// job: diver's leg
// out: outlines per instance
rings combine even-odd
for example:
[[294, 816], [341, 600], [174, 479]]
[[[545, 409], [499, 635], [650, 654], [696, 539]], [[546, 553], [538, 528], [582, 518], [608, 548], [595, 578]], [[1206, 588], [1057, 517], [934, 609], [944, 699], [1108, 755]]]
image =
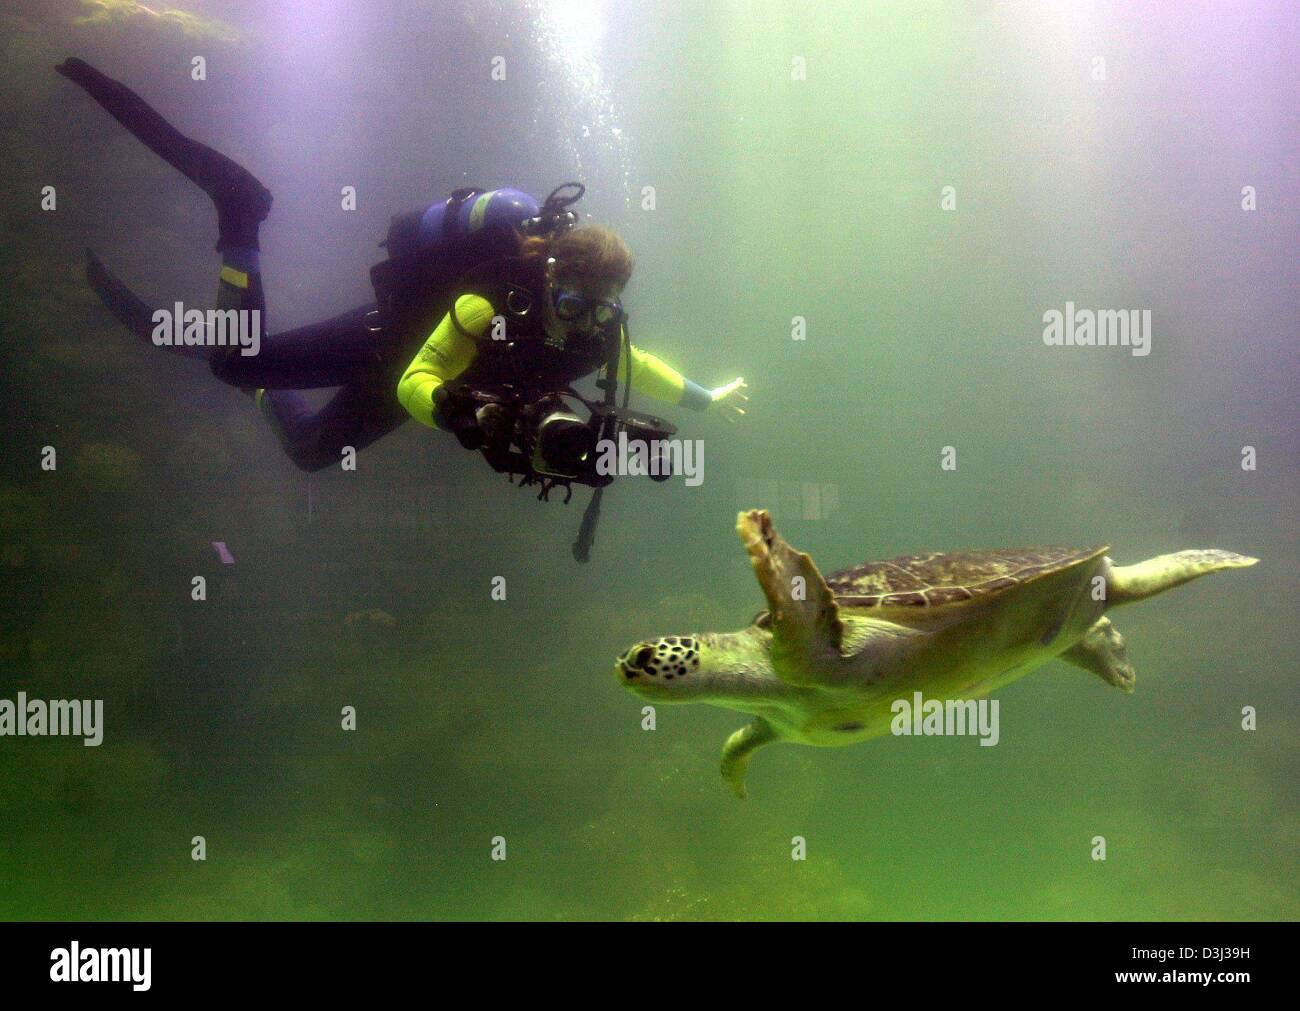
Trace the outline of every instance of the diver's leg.
[[[225, 382], [249, 391], [263, 386], [284, 389], [309, 389], [341, 386], [375, 367], [382, 353], [379, 337], [366, 323], [374, 305], [363, 305], [329, 319], [278, 334], [261, 337], [256, 354], [244, 355], [239, 347], [167, 345], [166, 349], [176, 354], [208, 360], [215, 374]], [[88, 249], [87, 254], [87, 277], [90, 285], [116, 318], [142, 340], [152, 341], [154, 308], [136, 295]], [[239, 272], [224, 255], [217, 299], [220, 308], [263, 308], [264, 302], [259, 271]]]
[[[106, 267], [93, 251], [87, 249], [87, 281], [92, 289], [120, 323], [142, 340], [151, 343], [156, 326], [154, 319], [155, 309], [134, 293]], [[210, 348], [200, 345], [192, 346], [179, 343], [163, 345], [171, 353], [208, 360]]]
[[[248, 390], [262, 387], [279, 390], [310, 389], [345, 386], [381, 365], [379, 336], [368, 327], [366, 320], [374, 305], [363, 305], [329, 319], [263, 338], [256, 354], [244, 355], [238, 347], [217, 349], [212, 359], [212, 370], [223, 382]], [[229, 267], [223, 266], [219, 300], [235, 301], [244, 290], [225, 278]], [[260, 277], [249, 275], [250, 290], [256, 280], [260, 297]]]
[[[256, 310], [257, 316], [245, 321], [246, 328], [256, 326], [261, 347], [276, 339], [260, 336], [265, 327], [265, 301], [255, 251], [230, 249], [223, 251], [216, 306], [222, 310]], [[157, 325], [154, 320], [157, 310], [134, 293], [108, 269], [93, 251], [87, 250], [86, 274], [89, 285], [118, 321], [143, 340], [151, 342]], [[238, 346], [187, 345], [179, 342], [170, 342], [163, 345], [171, 353], [208, 360], [215, 370], [221, 368], [226, 358], [245, 359]], [[319, 386], [339, 385], [341, 380], [313, 384]], [[169, 316], [172, 311], [170, 306], [165, 311]], [[242, 383], [229, 380], [236, 386]]]
[[410, 416], [398, 402], [386, 374], [356, 381], [339, 390], [326, 406], [314, 413], [300, 393], [283, 390], [259, 390], [257, 394], [258, 405], [270, 423], [286, 453], [300, 469], [310, 472], [341, 463], [344, 448], [359, 451], [400, 426]]
[[[258, 406], [287, 454], [300, 469], [310, 472], [340, 463], [344, 446], [359, 450], [396, 428], [410, 416], [396, 398], [395, 383], [388, 370], [375, 368], [381, 364], [376, 336], [366, 324], [372, 306], [360, 306], [336, 317], [264, 339], [256, 355], [244, 356], [236, 346], [211, 359], [213, 372], [224, 381], [256, 394]], [[297, 390], [341, 386], [327, 406], [316, 412]], [[222, 297], [237, 297], [242, 289], [227, 279], [228, 267], [223, 267]]]
[[[256, 347], [233, 344], [226, 346], [212, 346], [208, 348], [209, 363], [213, 373], [227, 382], [226, 373], [239, 368], [237, 363], [259, 357], [269, 338], [265, 336], [266, 320], [265, 296], [260, 271], [259, 253], [256, 247], [256, 223], [252, 227], [252, 248], [243, 248], [227, 245], [224, 249], [220, 246], [222, 262], [219, 274], [216, 306], [219, 311], [234, 310], [246, 318], [241, 329], [258, 334]], [[246, 389], [251, 384], [231, 383]]]
[[[363, 325], [368, 306], [311, 326], [260, 339], [256, 354], [245, 355], [241, 347], [206, 348], [213, 372], [220, 378], [249, 392], [272, 385], [281, 389], [259, 397], [291, 457], [304, 469], [318, 469], [335, 461], [346, 444], [359, 449], [399, 426], [408, 416], [387, 383], [358, 380], [357, 375], [373, 371], [379, 359], [373, 334]], [[180, 133], [133, 91], [75, 57], [56, 67], [59, 73], [75, 82], [149, 148], [202, 188], [214, 202], [218, 213], [218, 249], [222, 254], [217, 309], [257, 312], [258, 334], [266, 331], [265, 300], [260, 273], [258, 227], [271, 211], [272, 195], [251, 173], [224, 155]], [[147, 306], [107, 272], [92, 255], [89, 270], [92, 284], [119, 319], [139, 333]], [[336, 386], [344, 386], [325, 409], [313, 414], [304, 399], [285, 390]]]
[[219, 228], [218, 249], [258, 249], [257, 226], [269, 213], [273, 196], [252, 174], [226, 156], [180, 133], [133, 91], [77, 58], [70, 58], [56, 68], [58, 72], [80, 86], [105, 109], [144, 144], [204, 190], [216, 205]]
[[[218, 248], [222, 258], [217, 304], [219, 309], [256, 312], [256, 316], [246, 323], [266, 332], [265, 303], [258, 259], [260, 222], [269, 215], [273, 195], [252, 174], [225, 155], [180, 133], [133, 91], [80, 60], [71, 57], [55, 69], [82, 88], [147, 147], [203, 189], [212, 200], [218, 214]], [[119, 319], [139, 335], [146, 330], [148, 306], [111, 275], [91, 253], [87, 267], [90, 284]], [[209, 356], [205, 350], [181, 346], [182, 353], [207, 356], [215, 361], [238, 349], [216, 348]]]

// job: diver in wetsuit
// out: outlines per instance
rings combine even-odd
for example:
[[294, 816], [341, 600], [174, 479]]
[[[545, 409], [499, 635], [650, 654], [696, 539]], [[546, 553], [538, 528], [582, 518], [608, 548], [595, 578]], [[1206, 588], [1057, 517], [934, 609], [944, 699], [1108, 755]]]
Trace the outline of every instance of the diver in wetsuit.
[[[516, 277], [520, 279], [513, 287], [478, 285], [479, 290], [460, 294], [404, 372], [398, 386], [398, 400], [420, 423], [452, 430], [468, 448], [478, 448], [492, 417], [492, 404], [475, 409], [476, 424], [467, 425], [464, 410], [457, 412], [456, 388], [484, 389], [507, 380], [528, 399], [561, 388], [607, 365], [610, 341], [621, 341], [625, 316], [619, 299], [633, 269], [632, 255], [620, 237], [605, 228], [586, 226], [566, 231], [553, 238], [525, 237], [520, 244]], [[662, 401], [700, 411], [737, 393], [744, 385], [741, 379], [715, 391], [703, 389], [648, 352], [623, 341], [616, 373], [637, 390]], [[510, 340], [493, 339], [493, 321], [504, 324]], [[511, 311], [522, 298], [523, 313]]]
[[[390, 260], [371, 273], [395, 294], [324, 321], [262, 338], [258, 355], [245, 355], [233, 347], [178, 347], [173, 350], [206, 359], [218, 379], [254, 394], [289, 457], [303, 470], [315, 471], [340, 461], [344, 447], [364, 448], [411, 418], [452, 431], [465, 447], [478, 448], [493, 431], [496, 404], [471, 404], [457, 392], [507, 381], [524, 390], [549, 391], [600, 369], [625, 320], [619, 297], [633, 266], [627, 248], [613, 232], [591, 225], [528, 235], [524, 226], [547, 208], [515, 190], [463, 191], [419, 214], [396, 219], [389, 235]], [[225, 156], [179, 133], [134, 92], [76, 58], [55, 68], [82, 88], [149, 148], [203, 189], [216, 204], [221, 265], [217, 309], [259, 310], [266, 319], [259, 260], [258, 228], [270, 211], [273, 196], [249, 172]], [[742, 414], [743, 380], [708, 391], [653, 356], [625, 342], [618, 373], [647, 395], [698, 410], [717, 403]], [[153, 309], [132, 293], [90, 253], [87, 273], [92, 286], [121, 322], [146, 339], [154, 330]], [[328, 405], [316, 412], [296, 390], [338, 387]], [[491, 332], [494, 320], [504, 321], [510, 340]], [[441, 249], [438, 239], [457, 239]]]

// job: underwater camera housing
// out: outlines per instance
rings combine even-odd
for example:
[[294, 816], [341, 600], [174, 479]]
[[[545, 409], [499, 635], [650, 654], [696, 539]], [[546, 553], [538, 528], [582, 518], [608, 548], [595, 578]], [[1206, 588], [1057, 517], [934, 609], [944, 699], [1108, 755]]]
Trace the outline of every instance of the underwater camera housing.
[[539, 474], [562, 479], [574, 479], [583, 473], [585, 462], [595, 450], [598, 433], [594, 432], [590, 423], [562, 406], [543, 414], [532, 427], [530, 440], [533, 448], [530, 458], [532, 469]]
[[[502, 407], [505, 416], [480, 450], [493, 468], [513, 478], [518, 474], [521, 485], [541, 484], [540, 499], [547, 499], [552, 488], [565, 487], [567, 503], [573, 483], [600, 489], [612, 483], [616, 475], [599, 464], [604, 452], [621, 444], [631, 449], [642, 443], [651, 462], [650, 475], [654, 481], [665, 481], [671, 476], [670, 459], [662, 443], [676, 434], [676, 426], [657, 416], [589, 401], [572, 390], [555, 391], [527, 401], [507, 389], [464, 391], [461, 395], [474, 410], [489, 403]], [[587, 411], [585, 420], [578, 411]]]

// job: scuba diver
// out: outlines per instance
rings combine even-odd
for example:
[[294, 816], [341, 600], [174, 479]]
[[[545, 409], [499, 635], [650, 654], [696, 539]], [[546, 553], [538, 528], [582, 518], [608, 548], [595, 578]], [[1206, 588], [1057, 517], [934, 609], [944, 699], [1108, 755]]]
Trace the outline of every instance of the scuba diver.
[[[424, 210], [394, 217], [385, 243], [389, 257], [370, 271], [377, 300], [316, 324], [262, 337], [254, 355], [235, 345], [170, 345], [169, 350], [206, 360], [217, 378], [252, 395], [292, 462], [309, 473], [340, 461], [347, 446], [359, 451], [411, 419], [452, 433], [466, 449], [480, 450], [494, 468], [543, 489], [581, 483], [596, 489], [575, 554], [584, 561], [603, 488], [613, 477], [594, 472], [595, 444], [618, 434], [646, 442], [675, 432], [666, 421], [627, 409], [629, 389], [696, 411], [718, 405], [732, 417], [744, 414], [745, 384], [741, 378], [710, 391], [631, 343], [620, 297], [633, 269], [632, 255], [617, 233], [596, 225], [580, 225], [572, 207], [586, 188], [566, 182], [541, 203], [515, 189], [461, 189]], [[259, 261], [259, 226], [271, 210], [272, 195], [251, 173], [222, 154], [181, 134], [132, 90], [72, 57], [55, 69], [82, 88], [140, 141], [206, 192], [217, 208], [220, 267], [217, 310], [257, 311], [265, 331], [266, 308]], [[88, 281], [119, 322], [157, 344], [155, 310], [131, 291], [88, 250]], [[568, 385], [599, 371], [604, 403], [589, 402]], [[326, 406], [315, 411], [298, 390], [338, 388]], [[585, 421], [571, 410], [575, 403], [591, 414]], [[624, 376], [623, 405], [614, 395]]]

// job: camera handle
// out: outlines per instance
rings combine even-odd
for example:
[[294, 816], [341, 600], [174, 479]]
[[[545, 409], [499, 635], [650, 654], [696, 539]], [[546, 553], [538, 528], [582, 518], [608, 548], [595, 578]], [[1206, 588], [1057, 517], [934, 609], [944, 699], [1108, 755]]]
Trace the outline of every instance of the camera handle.
[[[608, 435], [616, 422], [618, 377], [620, 353], [626, 347], [630, 373], [631, 369], [631, 346], [626, 314], [619, 321], [621, 339], [609, 340], [610, 350], [604, 378], [598, 382], [604, 393], [604, 404], [607, 413], [602, 423], [602, 433]], [[595, 488], [583, 515], [577, 538], [572, 546], [573, 558], [582, 565], [588, 562], [599, 519], [604, 486]], [[623, 408], [627, 409], [630, 396], [631, 378], [629, 374], [624, 395]]]

